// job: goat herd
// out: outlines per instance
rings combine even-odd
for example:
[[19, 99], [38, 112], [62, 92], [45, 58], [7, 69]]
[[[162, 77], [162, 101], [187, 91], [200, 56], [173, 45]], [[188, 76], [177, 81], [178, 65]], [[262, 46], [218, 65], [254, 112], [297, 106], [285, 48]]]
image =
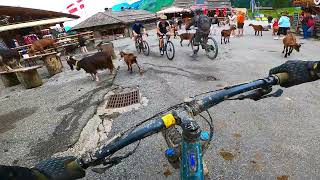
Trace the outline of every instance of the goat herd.
[[[85, 57], [81, 60], [77, 60], [72, 57], [67, 56], [67, 62], [72, 71], [75, 65], [77, 70], [83, 69], [92, 76], [93, 80], [99, 81], [97, 74], [97, 70], [108, 69], [113, 73], [114, 67], [112, 60], [112, 53], [103, 51], [100, 48], [100, 51], [91, 56]], [[13, 68], [17, 68], [21, 67], [20, 62], [20, 55], [17, 50], [7, 49], [0, 49], [0, 71], [8, 71]], [[283, 41], [284, 48], [282, 53], [285, 53], [285, 57], [290, 56], [294, 48], [298, 53], [302, 44], [297, 42], [296, 37], [289, 30], [288, 33], [284, 38]], [[47, 39], [42, 39], [34, 42], [30, 48], [29, 53], [32, 57], [36, 51], [44, 52], [44, 49], [50, 46], [54, 47], [56, 50], [55, 40]], [[121, 51], [120, 54], [121, 58], [123, 58], [128, 67], [128, 71], [132, 72], [132, 65], [135, 64], [138, 66], [140, 74], [142, 74], [142, 70], [139, 65], [137, 61], [137, 57], [132, 53], [126, 53]], [[224, 43], [230, 42], [230, 37], [233, 30], [235, 30], [235, 27], [231, 26], [230, 29], [224, 30], [221, 31], [221, 44]], [[181, 39], [180, 43], [182, 47], [182, 40], [188, 40], [190, 44], [194, 35], [193, 33], [183, 33], [179, 35]], [[265, 29], [260, 25], [256, 25], [250, 24], [249, 26], [253, 27], [256, 36], [262, 35], [262, 31]]]

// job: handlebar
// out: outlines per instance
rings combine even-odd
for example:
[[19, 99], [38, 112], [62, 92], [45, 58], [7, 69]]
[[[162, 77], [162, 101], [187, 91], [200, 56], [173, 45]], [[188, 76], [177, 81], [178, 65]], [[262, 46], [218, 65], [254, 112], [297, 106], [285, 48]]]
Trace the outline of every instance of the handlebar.
[[[144, 127], [137, 129], [130, 133], [125, 137], [107, 144], [100, 147], [93, 153], [89, 153], [85, 154], [80, 158], [76, 160], [76, 164], [85, 169], [91, 166], [95, 166], [100, 164], [104, 164], [106, 157], [110, 156], [119, 150], [137, 141], [145, 138], [159, 132], [176, 124], [176, 120], [172, 113], [173, 112], [168, 112], [165, 116], [154, 118], [152, 122]], [[266, 88], [283, 83], [288, 79], [288, 73], [279, 73], [281, 74], [272, 75], [266, 78], [235, 86], [227, 88], [218, 92], [205, 97], [199, 100], [195, 100], [185, 104], [188, 107], [183, 109], [185, 112], [187, 108], [193, 116], [195, 116], [203, 112], [229, 98], [246, 92], [261, 88]]]

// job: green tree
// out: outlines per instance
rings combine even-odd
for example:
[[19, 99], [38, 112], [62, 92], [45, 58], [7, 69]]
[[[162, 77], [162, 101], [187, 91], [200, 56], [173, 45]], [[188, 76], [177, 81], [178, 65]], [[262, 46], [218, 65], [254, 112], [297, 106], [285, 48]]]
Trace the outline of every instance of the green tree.
[[289, 3], [292, 1], [284, 0], [272, 0], [272, 6], [275, 10], [281, 8], [288, 7], [292, 4]]

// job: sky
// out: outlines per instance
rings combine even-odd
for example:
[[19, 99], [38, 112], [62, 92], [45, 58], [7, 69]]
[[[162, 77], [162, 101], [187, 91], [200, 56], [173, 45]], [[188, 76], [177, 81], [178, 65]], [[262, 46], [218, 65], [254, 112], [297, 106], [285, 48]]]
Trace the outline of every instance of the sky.
[[[26, 7], [31, 8], [48, 10], [61, 12], [68, 13], [67, 6], [72, 3], [76, 4], [76, 0], [0, 0], [0, 5], [15, 6]], [[84, 9], [77, 12], [74, 14], [82, 17], [79, 19], [74, 21], [68, 22], [65, 23], [65, 26], [73, 26], [77, 24], [96, 13], [100, 11], [104, 11], [105, 8], [110, 8], [115, 5], [118, 4], [126, 2], [130, 4], [135, 2], [139, 0], [84, 0], [82, 1], [85, 7]]]

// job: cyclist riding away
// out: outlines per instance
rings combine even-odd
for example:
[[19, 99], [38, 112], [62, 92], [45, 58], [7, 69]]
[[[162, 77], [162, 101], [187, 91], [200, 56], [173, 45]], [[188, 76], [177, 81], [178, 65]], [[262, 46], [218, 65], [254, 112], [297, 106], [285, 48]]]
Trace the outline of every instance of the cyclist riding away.
[[[201, 9], [196, 9], [195, 12], [195, 16], [192, 20], [191, 23], [186, 26], [186, 30], [190, 29], [191, 26], [193, 26], [197, 27], [193, 44], [195, 46], [199, 46], [200, 44], [201, 39], [203, 39], [203, 42], [204, 46], [206, 46], [208, 38], [208, 37], [210, 33], [211, 22], [208, 16], [203, 14]], [[197, 51], [195, 50], [194, 49], [193, 56], [195, 56], [197, 55]], [[202, 48], [207, 50], [207, 47], [203, 47]]]
[[167, 20], [167, 16], [163, 15], [160, 16], [160, 20], [157, 24], [157, 34], [159, 38], [159, 44], [161, 55], [163, 55], [163, 53], [162, 49], [164, 44], [163, 37], [165, 35], [169, 32], [170, 32], [170, 25], [168, 21]]
[[[68, 157], [52, 158], [42, 161], [33, 168], [29, 168], [16, 166], [4, 166], [0, 165], [0, 179], [11, 180], [22, 180], [26, 179], [31, 180], [42, 180], [57, 179], [62, 180], [75, 179], [85, 177], [85, 170], [80, 167], [76, 164], [70, 163], [77, 158], [70, 156]], [[269, 74], [271, 75], [281, 73], [288, 73], [288, 80], [284, 83], [279, 82], [282, 87], [289, 87], [300, 84], [313, 81], [320, 79], [320, 61], [288, 61], [281, 65], [270, 70]]]
[[143, 33], [147, 35], [145, 27], [139, 22], [135, 22], [132, 26], [134, 41], [135, 43], [139, 34], [140, 36], [141, 34], [141, 29], [143, 29]]

